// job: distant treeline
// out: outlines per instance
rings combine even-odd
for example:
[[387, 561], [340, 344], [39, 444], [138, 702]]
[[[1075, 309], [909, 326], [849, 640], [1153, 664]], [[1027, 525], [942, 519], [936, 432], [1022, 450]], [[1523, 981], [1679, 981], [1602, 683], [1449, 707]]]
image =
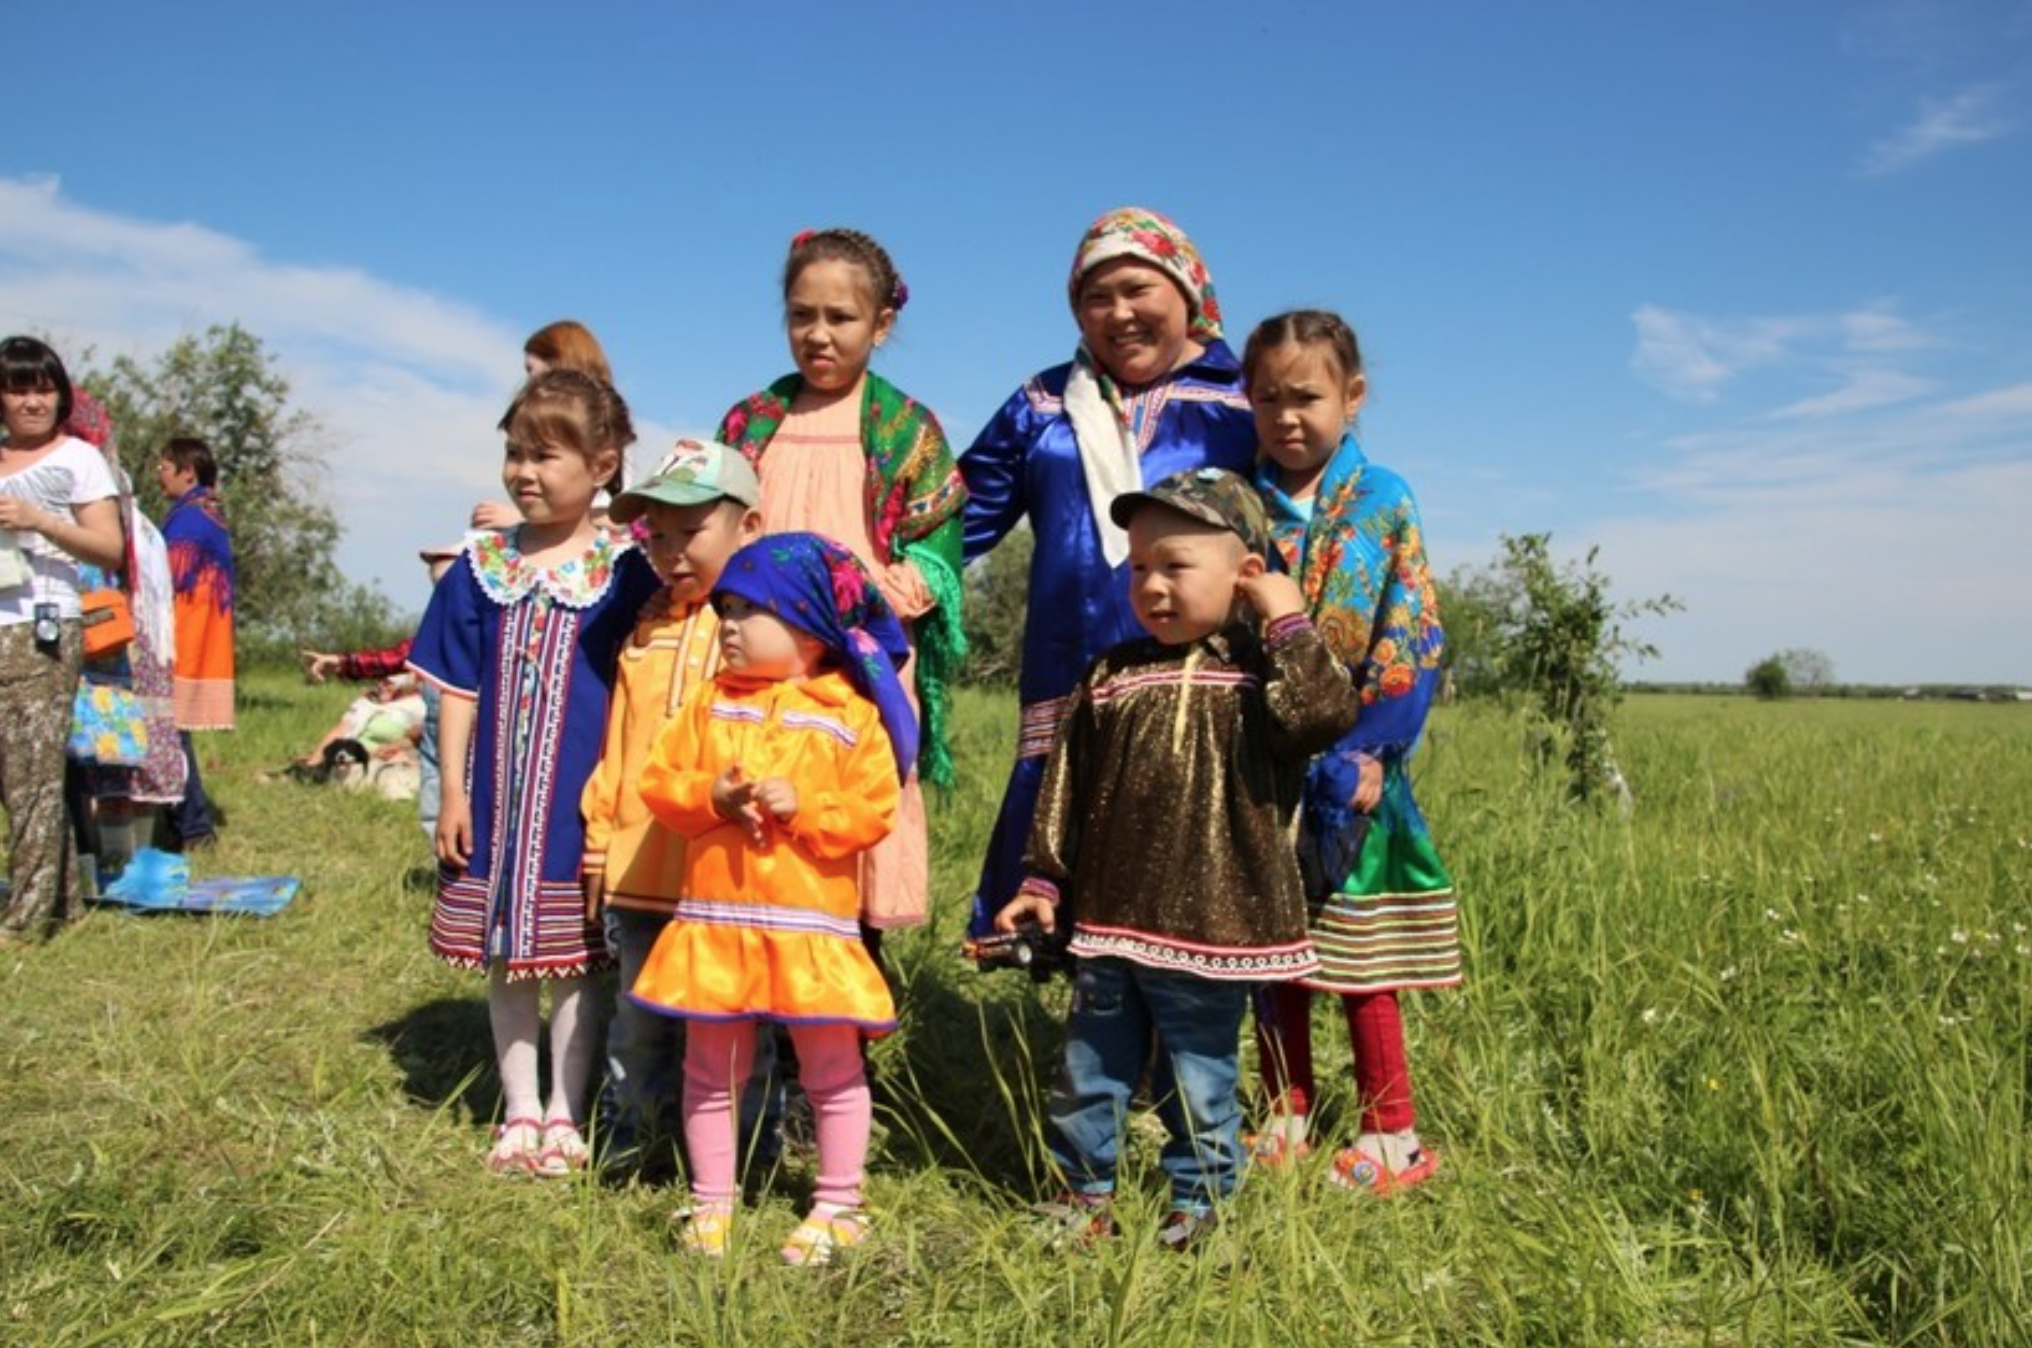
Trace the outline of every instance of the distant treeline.
[[[1905, 685], [1833, 684], [1807, 692], [1794, 692], [1793, 697], [1990, 702], [2032, 704], [2032, 690], [2008, 685], [1963, 685], [1941, 684]], [[1631, 694], [1685, 694], [1743, 696], [1747, 692], [1742, 682], [1673, 682], [1640, 680], [1624, 683], [1624, 689]]]

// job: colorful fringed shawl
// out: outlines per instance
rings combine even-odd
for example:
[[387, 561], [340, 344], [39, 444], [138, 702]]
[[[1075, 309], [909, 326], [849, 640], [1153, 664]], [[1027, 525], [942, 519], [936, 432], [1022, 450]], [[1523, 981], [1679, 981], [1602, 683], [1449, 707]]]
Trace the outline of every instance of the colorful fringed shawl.
[[[950, 680], [956, 675], [966, 651], [962, 613], [962, 518], [967, 493], [946, 437], [932, 412], [871, 371], [865, 377], [860, 436], [868, 465], [866, 492], [871, 537], [885, 564], [906, 558], [918, 569], [937, 604], [911, 625], [917, 648], [916, 681], [923, 723], [919, 767], [923, 780], [944, 787], [954, 783], [948, 733]], [[791, 373], [733, 407], [724, 418], [715, 437], [757, 464], [787, 415], [802, 384], [802, 376]]]
[[197, 487], [178, 499], [165, 518], [161, 531], [168, 550], [174, 594], [176, 640], [175, 699], [178, 727], [185, 730], [230, 729], [234, 726], [234, 644], [233, 629], [236, 577], [231, 540], [217, 495], [211, 488]]
[[[1405, 763], [1419, 738], [1438, 683], [1444, 637], [1415, 501], [1407, 484], [1391, 470], [1369, 463], [1352, 435], [1335, 452], [1308, 513], [1278, 488], [1276, 465], [1259, 461], [1257, 479], [1283, 560], [1300, 585], [1315, 625], [1334, 651], [1356, 674], [1362, 706], [1357, 727], [1312, 764], [1303, 811], [1308, 870], [1318, 869], [1326, 886], [1368, 892], [1426, 892], [1451, 889], [1413, 796]], [[1351, 805], [1363, 756], [1379, 760], [1385, 769], [1384, 789], [1372, 823], [1394, 843], [1383, 847], [1363, 845], [1372, 818], [1359, 815]], [[1350, 874], [1360, 869], [1407, 874]]]

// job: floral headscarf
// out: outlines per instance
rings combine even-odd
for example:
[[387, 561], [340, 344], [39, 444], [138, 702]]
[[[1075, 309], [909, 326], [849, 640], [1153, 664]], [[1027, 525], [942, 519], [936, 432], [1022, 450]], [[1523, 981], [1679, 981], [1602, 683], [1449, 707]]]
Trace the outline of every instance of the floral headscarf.
[[[1067, 385], [1064, 404], [1080, 451], [1081, 465], [1104, 556], [1111, 568], [1121, 566], [1128, 554], [1127, 534], [1109, 515], [1114, 497], [1142, 488], [1140, 458], [1129, 422], [1130, 416], [1116, 383], [1081, 341]], [[1125, 256], [1156, 266], [1183, 289], [1190, 309], [1189, 335], [1202, 344], [1222, 337], [1221, 312], [1210, 275], [1198, 251], [1184, 231], [1166, 217], [1140, 207], [1124, 207], [1105, 213], [1089, 227], [1076, 253], [1068, 285], [1069, 298], [1077, 316], [1081, 283], [1089, 271]]]
[[769, 535], [740, 549], [729, 559], [713, 592], [715, 598], [736, 594], [840, 654], [847, 679], [875, 704], [896, 755], [900, 777], [907, 780], [918, 759], [918, 723], [897, 673], [911, 651], [901, 622], [859, 561], [844, 547], [817, 534], [790, 532]]
[[74, 388], [71, 413], [63, 429], [65, 433], [89, 443], [103, 452], [107, 458], [117, 464], [117, 456], [114, 428], [109, 413], [98, 399], [82, 388]]
[[1100, 265], [1124, 257], [1134, 257], [1163, 269], [1184, 291], [1192, 312], [1190, 336], [1203, 342], [1222, 337], [1222, 315], [1210, 274], [1198, 251], [1186, 233], [1164, 215], [1139, 207], [1124, 207], [1105, 213], [1089, 227], [1076, 254], [1068, 284], [1069, 299], [1077, 312], [1080, 285], [1087, 274]]

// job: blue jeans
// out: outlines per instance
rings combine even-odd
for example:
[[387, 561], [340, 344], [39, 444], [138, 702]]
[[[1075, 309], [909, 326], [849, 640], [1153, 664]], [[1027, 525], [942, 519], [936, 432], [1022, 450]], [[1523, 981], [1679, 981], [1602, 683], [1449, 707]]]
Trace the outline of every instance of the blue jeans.
[[608, 1028], [606, 1044], [607, 1080], [600, 1100], [600, 1118], [610, 1146], [616, 1153], [627, 1154], [658, 1138], [678, 1136], [679, 1075], [684, 1052], [683, 1021], [646, 1010], [626, 997], [667, 919], [661, 915], [609, 907], [604, 912], [604, 941], [617, 960], [620, 997]]
[[[618, 997], [606, 1036], [606, 1080], [599, 1100], [599, 1117], [612, 1155], [627, 1156], [665, 1139], [681, 1141], [680, 1092], [685, 1045], [684, 1020], [647, 1010], [627, 996], [667, 920], [663, 915], [609, 906], [604, 911], [604, 937], [618, 967]], [[739, 1102], [740, 1138], [750, 1166], [774, 1166], [781, 1147], [782, 1088], [776, 1080], [775, 1040], [769, 1025], [758, 1026], [753, 1074]]]
[[1149, 1067], [1158, 1110], [1169, 1136], [1160, 1156], [1176, 1206], [1198, 1210], [1233, 1191], [1243, 1167], [1238, 1092], [1239, 1036], [1252, 985], [1203, 979], [1189, 974], [1156, 970], [1113, 958], [1082, 959], [1076, 973], [1063, 1070], [1049, 1101], [1053, 1158], [1077, 1192], [1098, 1196], [1114, 1189], [1121, 1134], [1133, 1093]]

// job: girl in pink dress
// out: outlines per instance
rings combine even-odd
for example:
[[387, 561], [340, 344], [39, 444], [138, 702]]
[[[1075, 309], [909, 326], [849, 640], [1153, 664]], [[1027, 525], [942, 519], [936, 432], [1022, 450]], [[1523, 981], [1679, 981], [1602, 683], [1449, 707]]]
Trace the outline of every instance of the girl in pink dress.
[[791, 241], [783, 287], [790, 351], [798, 369], [733, 407], [720, 425], [717, 439], [742, 451], [758, 469], [766, 530], [815, 532], [843, 544], [866, 567], [909, 630], [914, 655], [903, 676], [923, 725], [922, 748], [903, 791], [894, 832], [866, 855], [861, 880], [865, 936], [878, 961], [881, 930], [924, 922], [928, 912], [929, 846], [919, 777], [936, 785], [951, 784], [947, 684], [965, 654], [961, 612], [961, 521], [967, 494], [936, 416], [868, 368], [874, 352], [888, 339], [909, 292], [881, 244], [857, 230], [828, 229], [802, 232]]

